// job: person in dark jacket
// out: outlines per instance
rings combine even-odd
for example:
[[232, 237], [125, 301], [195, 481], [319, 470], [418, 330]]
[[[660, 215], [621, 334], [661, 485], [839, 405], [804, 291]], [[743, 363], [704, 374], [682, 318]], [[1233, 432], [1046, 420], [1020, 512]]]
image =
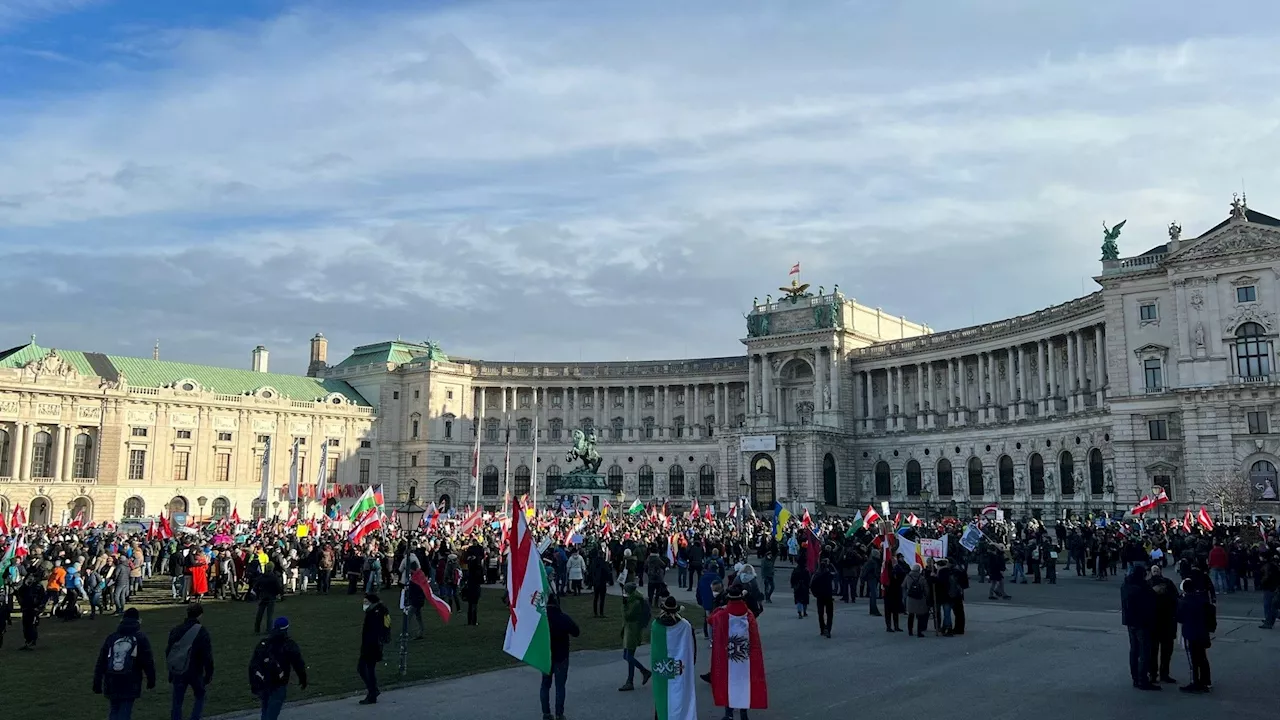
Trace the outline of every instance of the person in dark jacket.
[[823, 637], [831, 638], [834, 609], [834, 595], [836, 586], [839, 581], [832, 568], [830, 558], [823, 557], [817, 570], [813, 575], [810, 582], [810, 591], [814, 598], [817, 609], [820, 633]]
[[807, 617], [807, 609], [810, 593], [811, 577], [806, 567], [802, 564], [797, 564], [792, 573], [790, 581], [793, 592], [798, 618]]
[[24, 645], [21, 649], [27, 651], [35, 650], [38, 639], [38, 629], [40, 612], [47, 602], [47, 594], [43, 585], [35, 574], [28, 574], [23, 583], [16, 593], [19, 608], [21, 612], [24, 641]]
[[[260, 641], [251, 660], [249, 671], [250, 690], [261, 700], [261, 720], [277, 720], [286, 699], [288, 683], [291, 673], [297, 676], [300, 689], [305, 690], [308, 682], [305, 662], [298, 646], [289, 636], [289, 620], [285, 617], [280, 617], [275, 620], [267, 637]], [[281, 675], [277, 677], [260, 677], [255, 662], [259, 655], [268, 656], [278, 664]]]
[[467, 563], [467, 570], [462, 592], [462, 598], [467, 604], [467, 625], [472, 626], [478, 625], [478, 606], [484, 575], [482, 552], [473, 547], [474, 552], [470, 554]]
[[199, 622], [204, 608], [199, 604], [188, 605], [186, 621], [169, 632], [165, 654], [167, 667], [172, 690], [171, 716], [173, 720], [181, 720], [183, 716], [183, 706], [187, 689], [191, 689], [193, 697], [191, 720], [200, 720], [204, 708], [206, 686], [213, 680], [214, 661], [211, 637], [207, 629]]
[[364, 614], [357, 668], [357, 672], [365, 684], [367, 693], [365, 698], [359, 702], [364, 705], [375, 704], [380, 693], [377, 685], [376, 666], [383, 659], [383, 646], [389, 638], [390, 626], [389, 612], [376, 594], [370, 593], [364, 597]]
[[1150, 681], [1151, 671], [1149, 664], [1155, 617], [1155, 594], [1147, 581], [1145, 565], [1139, 563], [1130, 567], [1130, 571], [1121, 586], [1122, 622], [1128, 629], [1130, 650], [1129, 661], [1132, 681], [1135, 688], [1146, 690], [1159, 690], [1160, 686]]
[[593, 595], [593, 617], [606, 617], [606, 601], [608, 587], [612, 585], [614, 580], [612, 569], [604, 557], [603, 553], [598, 550], [592, 553], [589, 574]]
[[141, 695], [143, 679], [145, 675], [148, 690], [154, 689], [156, 681], [155, 665], [151, 645], [147, 636], [141, 632], [141, 622], [136, 608], [128, 608], [116, 631], [106, 638], [99, 652], [94, 672], [93, 692], [104, 696], [109, 702], [108, 720], [130, 720], [134, 703]]
[[1274, 553], [1266, 552], [1261, 556], [1257, 586], [1262, 591], [1263, 619], [1259, 629], [1272, 629], [1275, 623], [1277, 612], [1277, 596], [1280, 589], [1280, 566]]
[[1151, 655], [1148, 660], [1152, 683], [1160, 682], [1170, 684], [1178, 682], [1170, 676], [1170, 663], [1177, 635], [1177, 616], [1178, 590], [1173, 581], [1163, 576], [1163, 569], [1158, 565], [1151, 566], [1149, 582], [1154, 594], [1154, 619], [1152, 630]]
[[[543, 674], [540, 690], [540, 698], [543, 720], [564, 720], [564, 712], [567, 676], [569, 663], [570, 637], [579, 637], [580, 631], [573, 619], [561, 610], [559, 596], [551, 595], [547, 599], [546, 613], [550, 634], [551, 664], [551, 674]], [[555, 686], [555, 715], [551, 714], [550, 693], [553, 682]]]
[[1212, 689], [1211, 671], [1206, 651], [1211, 647], [1211, 637], [1217, 628], [1216, 611], [1207, 594], [1198, 583], [1189, 578], [1182, 582], [1183, 597], [1178, 601], [1177, 618], [1181, 626], [1184, 647], [1187, 653], [1192, 677], [1190, 684], [1180, 687], [1181, 691], [1191, 693], [1206, 693]]
[[269, 630], [272, 626], [276, 599], [282, 593], [283, 589], [279, 576], [275, 572], [272, 564], [268, 562], [254, 581], [252, 589], [258, 599], [258, 605], [254, 629], [255, 634], [261, 634], [265, 615], [266, 626]]

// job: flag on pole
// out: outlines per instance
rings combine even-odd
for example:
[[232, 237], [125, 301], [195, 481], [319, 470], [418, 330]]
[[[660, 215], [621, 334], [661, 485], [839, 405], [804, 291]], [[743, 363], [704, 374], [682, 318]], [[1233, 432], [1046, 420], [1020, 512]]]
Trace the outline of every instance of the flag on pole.
[[451, 608], [448, 603], [443, 600], [434, 593], [430, 585], [428, 580], [422, 570], [419, 568], [414, 570], [410, 578], [412, 583], [420, 588], [426, 596], [427, 600], [436, 611], [443, 623], [447, 624], [451, 618]]
[[880, 514], [875, 510], [873, 506], [869, 505], [867, 511], [863, 516], [864, 525], [869, 528], [881, 520]]
[[11, 515], [10, 528], [12, 530], [16, 530], [20, 529], [27, 524], [27, 518], [25, 510], [21, 504], [15, 505]]
[[473, 484], [474, 496], [473, 508], [479, 509], [480, 487], [479, 462], [481, 435], [484, 431], [482, 425], [483, 418], [477, 418], [475, 430], [475, 439], [472, 456], [471, 473], [471, 479]]
[[791, 268], [789, 272], [789, 276], [799, 275], [800, 271], [800, 262], [796, 262]]
[[351, 508], [349, 515], [353, 520], [358, 520], [366, 513], [371, 510], [377, 510], [378, 504], [375, 499], [374, 491], [372, 487], [367, 487]]
[[813, 525], [811, 517], [809, 512], [807, 508], [803, 512], [801, 523], [802, 528], [809, 528]]
[[18, 561], [16, 551], [19, 542], [15, 541], [10, 543], [4, 554], [0, 559], [0, 583], [8, 583], [9, 580], [10, 568], [16, 566]]
[[[533, 421], [533, 466], [531, 478], [532, 492], [532, 501], [530, 508], [536, 512], [538, 492], [538, 467], [539, 463], [538, 446], [538, 438], [539, 432], [538, 417], [535, 409]], [[537, 405], [537, 392], [535, 388], [535, 400], [534, 404]]]
[[238, 513], [238, 505], [233, 507], [233, 510], [230, 517], [230, 520], [233, 525], [237, 525], [241, 523], [241, 519]]
[[1202, 506], [1197, 516], [1197, 522], [1207, 530], [1211, 532], [1214, 528], [1214, 524], [1206, 508]]
[[1184, 519], [1182, 524], [1184, 532], [1189, 533], [1191, 529], [1193, 520], [1192, 515], [1190, 508], [1187, 508], [1185, 512]]
[[851, 537], [855, 535], [859, 529], [865, 527], [864, 517], [862, 512], [858, 510], [849, 528], [845, 533], [845, 537]]
[[382, 527], [381, 513], [375, 510], [366, 512], [357, 522], [356, 526], [351, 531], [349, 538], [353, 544], [358, 545], [369, 533]]
[[329, 442], [327, 437], [322, 442], [321, 452], [317, 471], [316, 486], [316, 498], [323, 501], [327, 493], [327, 489], [326, 485], [328, 473], [327, 474], [328, 462], [328, 450]]
[[998, 510], [998, 503], [992, 503], [980, 509], [980, 515], [995, 514]]
[[781, 541], [786, 525], [793, 514], [778, 501], [775, 501], [773, 509], [774, 514], [775, 540]]
[[290, 503], [296, 508], [298, 500], [299, 472], [299, 465], [300, 461], [299, 450], [302, 438], [295, 438], [292, 445], [289, 475], [288, 498]]
[[505, 443], [504, 470], [504, 482], [503, 511], [507, 512], [508, 504], [511, 500], [510, 467], [510, 435], [509, 418], [508, 421], [508, 427], [506, 428]]
[[510, 613], [504, 641], [504, 652], [539, 670], [544, 674], [549, 674], [551, 669], [551, 648], [549, 623], [546, 614], [546, 603], [549, 592], [543, 564], [525, 515], [516, 500], [506, 543], [509, 549], [507, 580]]
[[639, 498], [636, 498], [627, 510], [627, 514], [632, 515], [638, 515], [643, 513], [644, 507]]
[[265, 504], [269, 500], [270, 483], [271, 443], [271, 438], [268, 434], [265, 439], [263, 454], [261, 460], [261, 482], [260, 493], [258, 499]]

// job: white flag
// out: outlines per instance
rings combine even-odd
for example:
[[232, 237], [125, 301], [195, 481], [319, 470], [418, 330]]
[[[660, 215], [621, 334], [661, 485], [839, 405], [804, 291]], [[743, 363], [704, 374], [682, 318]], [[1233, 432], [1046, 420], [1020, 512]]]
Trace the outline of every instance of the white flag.
[[264, 449], [261, 462], [261, 485], [260, 494], [258, 499], [264, 503], [268, 501], [270, 486], [271, 437], [267, 435], [264, 445]]
[[316, 482], [316, 499], [323, 501], [326, 491], [327, 471], [327, 458], [329, 442], [326, 437], [323, 442]]
[[288, 495], [290, 503], [296, 508], [298, 499], [299, 471], [299, 449], [301, 442], [301, 438], [295, 438], [292, 447]]

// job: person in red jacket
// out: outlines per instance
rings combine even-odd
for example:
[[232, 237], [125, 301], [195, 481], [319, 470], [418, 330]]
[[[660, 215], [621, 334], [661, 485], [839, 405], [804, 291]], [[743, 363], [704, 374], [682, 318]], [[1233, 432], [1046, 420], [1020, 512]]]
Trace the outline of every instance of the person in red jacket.
[[1213, 585], [1218, 594], [1227, 592], [1227, 573], [1229, 566], [1229, 556], [1226, 550], [1219, 541], [1215, 541], [1208, 557], [1208, 564]]
[[748, 720], [748, 709], [768, 709], [767, 683], [761, 644], [755, 616], [749, 607], [742, 586], [735, 584], [727, 591], [727, 605], [714, 611], [709, 619], [712, 629], [712, 658], [710, 680], [715, 704], [725, 709], [724, 719], [732, 720], [733, 710], [738, 709], [741, 720]]

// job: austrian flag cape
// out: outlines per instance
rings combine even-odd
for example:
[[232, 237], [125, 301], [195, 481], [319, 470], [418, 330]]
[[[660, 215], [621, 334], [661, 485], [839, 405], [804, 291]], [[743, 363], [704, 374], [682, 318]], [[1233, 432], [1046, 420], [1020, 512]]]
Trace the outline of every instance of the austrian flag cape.
[[698, 720], [695, 681], [697, 674], [695, 664], [695, 640], [691, 625], [683, 619], [671, 626], [664, 625], [655, 618], [651, 626], [651, 661], [653, 692], [657, 720]]
[[506, 653], [539, 670], [544, 674], [551, 674], [550, 626], [546, 615], [546, 602], [549, 592], [543, 564], [520, 502], [517, 498], [513, 503], [512, 520], [507, 535], [506, 547], [509, 551], [507, 580], [510, 614], [503, 647]]
[[768, 696], [763, 654], [755, 618], [742, 602], [735, 602], [713, 613], [710, 621], [713, 627], [712, 644], [711, 680], [714, 702], [719, 707], [738, 709], [768, 709]]

